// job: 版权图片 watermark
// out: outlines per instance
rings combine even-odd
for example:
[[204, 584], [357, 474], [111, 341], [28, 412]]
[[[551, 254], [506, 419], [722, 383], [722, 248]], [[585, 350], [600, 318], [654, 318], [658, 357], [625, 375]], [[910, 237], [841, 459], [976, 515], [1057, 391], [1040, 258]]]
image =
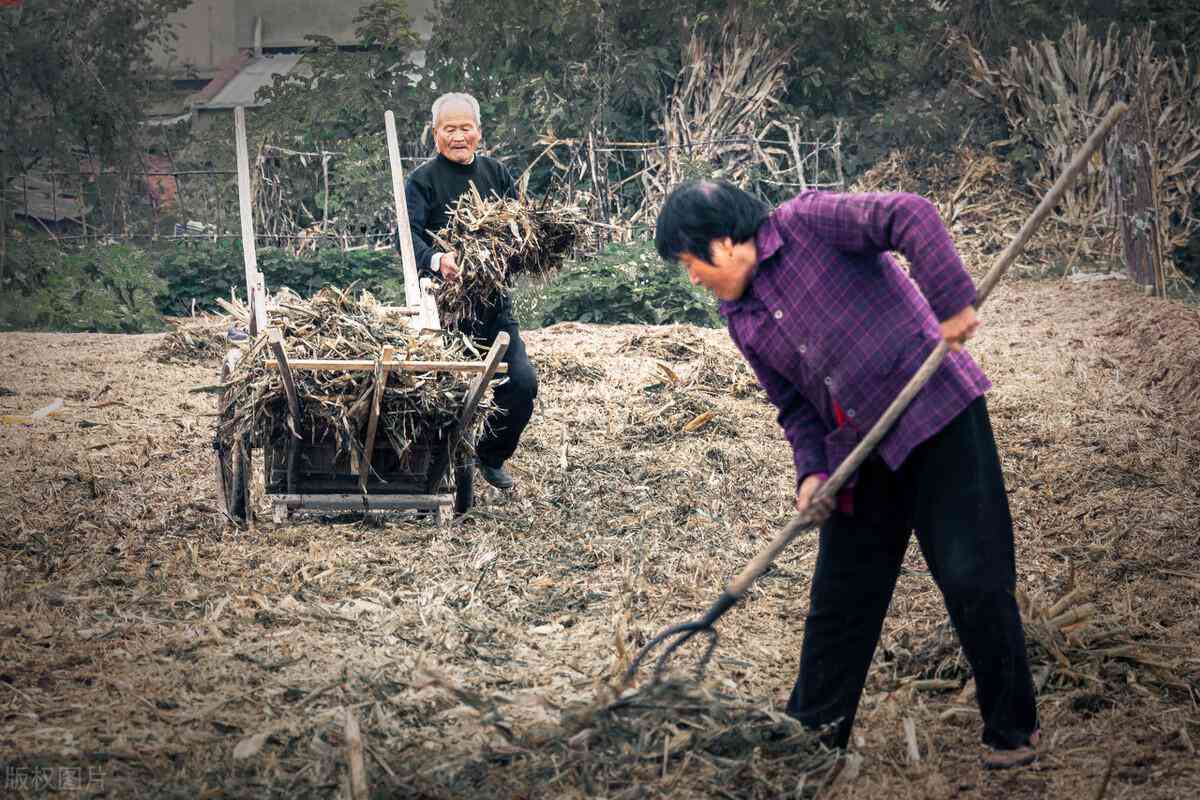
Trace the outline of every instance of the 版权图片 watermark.
[[95, 790], [103, 788], [104, 773], [101, 768], [94, 766], [87, 767], [66, 765], [58, 766], [35, 766], [5, 765], [3, 775], [3, 788], [8, 791], [24, 789], [31, 790], [80, 791], [84, 789]]

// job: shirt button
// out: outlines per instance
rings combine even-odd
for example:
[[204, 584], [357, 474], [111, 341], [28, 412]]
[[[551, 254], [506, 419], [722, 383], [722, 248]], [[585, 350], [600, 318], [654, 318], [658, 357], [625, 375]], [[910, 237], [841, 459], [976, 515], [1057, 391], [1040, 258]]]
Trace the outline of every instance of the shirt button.
[[832, 386], [833, 381], [831, 376], [826, 376], [824, 379], [824, 384], [827, 386]]
[[778, 320], [782, 319], [784, 315], [782, 310], [777, 309], [773, 312], [774, 319]]
[[800, 345], [798, 349], [800, 353], [801, 354], [805, 354], [807, 350], [806, 345]]
[[852, 419], [856, 416], [856, 412], [855, 409], [851, 408], [846, 411], [846, 413], [847, 417]]

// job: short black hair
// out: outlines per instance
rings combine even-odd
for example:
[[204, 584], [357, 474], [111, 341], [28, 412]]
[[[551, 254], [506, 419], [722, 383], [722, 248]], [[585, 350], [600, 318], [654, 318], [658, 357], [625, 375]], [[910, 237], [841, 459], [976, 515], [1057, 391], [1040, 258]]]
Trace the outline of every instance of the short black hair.
[[688, 182], [678, 185], [669, 193], [657, 218], [655, 241], [657, 251], [663, 259], [670, 262], [677, 261], [681, 254], [687, 253], [708, 261], [711, 257], [711, 243], [728, 236], [735, 244], [752, 239], [771, 211], [765, 202], [728, 182], [706, 180]]

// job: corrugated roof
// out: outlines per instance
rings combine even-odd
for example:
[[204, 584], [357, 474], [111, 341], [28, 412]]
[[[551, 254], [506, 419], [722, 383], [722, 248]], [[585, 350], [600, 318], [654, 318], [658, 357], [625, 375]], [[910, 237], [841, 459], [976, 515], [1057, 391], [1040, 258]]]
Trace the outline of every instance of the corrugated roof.
[[271, 84], [275, 75], [285, 75], [291, 72], [302, 59], [302, 54], [294, 53], [263, 54], [250, 59], [221, 89], [211, 100], [198, 104], [194, 108], [204, 110], [232, 108], [236, 106], [253, 107], [259, 105], [255, 100], [255, 94], [260, 88]]

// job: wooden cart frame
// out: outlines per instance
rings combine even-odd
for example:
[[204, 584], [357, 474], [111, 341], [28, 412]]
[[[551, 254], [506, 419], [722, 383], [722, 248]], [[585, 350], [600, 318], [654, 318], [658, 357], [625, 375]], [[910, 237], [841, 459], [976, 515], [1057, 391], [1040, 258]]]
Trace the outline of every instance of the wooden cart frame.
[[[265, 365], [280, 372], [287, 398], [290, 435], [285, 440], [260, 443], [266, 493], [276, 522], [283, 522], [295, 511], [374, 511], [405, 510], [430, 511], [439, 525], [448, 518], [447, 509], [464, 514], [473, 503], [473, 460], [469, 455], [472, 443], [466, 439], [491, 378], [507, 370], [502, 361], [510, 340], [502, 331], [481, 361], [399, 361], [387, 345], [375, 360], [289, 360], [281, 330], [267, 326], [267, 294], [262, 274], [257, 269], [243, 108], [234, 112], [242, 233], [251, 337], [265, 332], [272, 357]], [[455, 424], [439, 429], [430, 428], [422, 440], [410, 443], [400, 452], [377, 433], [387, 373], [397, 371], [473, 374]], [[303, 431], [302, 399], [295, 388], [294, 372], [301, 371], [373, 371], [374, 387], [362, 452], [344, 452], [329, 431]], [[399, 314], [418, 335], [441, 332], [440, 320], [429, 280], [418, 281], [409, 228], [394, 117], [390, 110], [385, 115], [396, 215], [404, 274], [406, 306], [387, 310]], [[248, 433], [231, 449], [218, 440], [215, 445], [218, 494], [228, 517], [239, 523], [251, 517], [253, 444]], [[228, 350], [221, 369], [221, 384], [227, 384], [244, 352], [236, 346]], [[218, 426], [228, 419], [227, 397], [222, 393]]]

